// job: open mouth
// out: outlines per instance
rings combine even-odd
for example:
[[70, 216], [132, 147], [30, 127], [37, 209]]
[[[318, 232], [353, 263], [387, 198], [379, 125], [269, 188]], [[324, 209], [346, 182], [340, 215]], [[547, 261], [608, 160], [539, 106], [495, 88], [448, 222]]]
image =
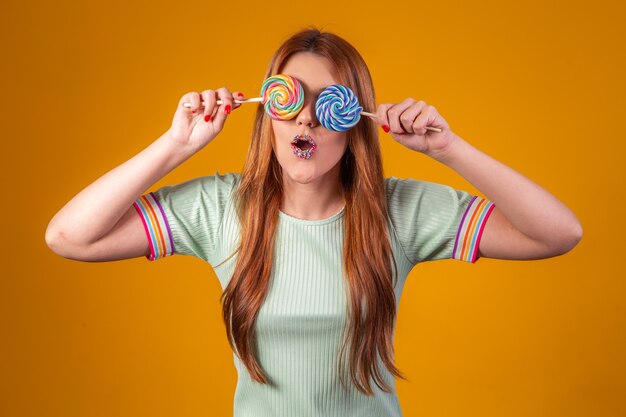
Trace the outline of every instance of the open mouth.
[[316, 152], [317, 146], [313, 139], [308, 135], [303, 135], [297, 134], [291, 142], [291, 146], [295, 156], [302, 159], [308, 159]]

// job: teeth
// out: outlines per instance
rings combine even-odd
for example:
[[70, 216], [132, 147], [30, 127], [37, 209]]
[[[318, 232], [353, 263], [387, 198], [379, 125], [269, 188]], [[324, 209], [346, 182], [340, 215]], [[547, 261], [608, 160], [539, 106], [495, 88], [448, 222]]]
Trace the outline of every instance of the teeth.
[[[308, 135], [303, 135], [298, 134], [294, 138], [291, 143], [292, 148], [295, 156], [304, 159], [309, 159], [313, 154], [316, 150], [317, 146], [313, 139]], [[299, 148], [296, 144], [300, 141], [307, 141], [312, 145], [311, 148], [304, 150]]]

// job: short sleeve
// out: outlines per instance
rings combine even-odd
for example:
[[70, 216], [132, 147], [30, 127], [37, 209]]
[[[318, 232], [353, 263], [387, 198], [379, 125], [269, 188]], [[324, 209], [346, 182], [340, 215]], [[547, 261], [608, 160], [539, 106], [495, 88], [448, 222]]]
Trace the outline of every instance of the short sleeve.
[[221, 175], [217, 171], [214, 175], [195, 178], [179, 184], [165, 186], [153, 192], [146, 193], [132, 203], [142, 221], [150, 249], [150, 254], [145, 257], [151, 261], [175, 254], [182, 254], [200, 258], [208, 262], [213, 257], [219, 243], [219, 231], [227, 205], [231, 196], [233, 186], [238, 174], [228, 173]]
[[386, 179], [386, 188], [389, 217], [408, 260], [414, 265], [420, 262], [445, 259], [454, 259], [474, 263], [478, 260], [478, 248], [484, 227], [495, 205], [489, 200], [449, 186], [426, 181], [391, 177]]

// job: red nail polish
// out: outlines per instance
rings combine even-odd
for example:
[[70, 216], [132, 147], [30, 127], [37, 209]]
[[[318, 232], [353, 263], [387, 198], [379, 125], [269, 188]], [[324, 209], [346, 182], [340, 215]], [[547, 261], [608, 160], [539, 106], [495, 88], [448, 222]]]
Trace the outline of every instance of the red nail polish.
[[224, 110], [226, 114], [230, 114], [231, 108], [231, 106], [230, 105], [226, 105], [225, 109]]
[[195, 113], [195, 110], [192, 110], [192, 113]]
[[389, 133], [390, 127], [387, 125], [383, 125], [382, 128], [386, 133]]
[[209, 122], [211, 119], [211, 115], [206, 115], [204, 118], [205, 122]]

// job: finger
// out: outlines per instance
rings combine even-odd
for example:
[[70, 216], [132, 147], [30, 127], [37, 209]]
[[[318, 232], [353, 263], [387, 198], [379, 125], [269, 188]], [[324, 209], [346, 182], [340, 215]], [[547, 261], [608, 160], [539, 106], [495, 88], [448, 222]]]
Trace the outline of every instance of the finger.
[[215, 96], [215, 92], [216, 91], [210, 89], [202, 91], [201, 95], [204, 102], [204, 106], [203, 117], [205, 121], [209, 122], [213, 117], [212, 113], [216, 105], [217, 100]]
[[222, 87], [216, 90], [217, 98], [222, 101], [222, 105], [216, 106], [212, 115], [212, 119], [216, 125], [217, 128], [221, 130], [224, 124], [227, 117], [227, 113], [225, 111], [226, 107], [230, 105], [232, 108], [232, 97], [230, 93], [227, 89]]
[[[243, 93], [236, 91], [238, 92], [234, 92], [233, 95], [234, 99], [239, 100], [245, 99]], [[233, 106], [233, 109], [235, 109], [241, 106], [243, 104], [241, 103], [237, 103], [235, 102]]]
[[218, 115], [220, 106], [216, 105], [213, 110], [211, 114], [211, 120], [214, 120], [216, 117]]
[[416, 119], [423, 111], [425, 104], [423, 101], [416, 102], [412, 99], [409, 100], [413, 100], [413, 104], [410, 105], [400, 116], [400, 123], [402, 128], [407, 132], [411, 134], [419, 133], [413, 130], [413, 126]]
[[243, 99], [243, 95], [241, 92], [237, 91], [232, 93], [233, 101], [233, 109], [235, 109], [241, 106], [242, 104], [243, 103], [238, 103], [234, 100], [241, 100]]
[[[199, 93], [195, 92], [189, 92], [184, 95], [181, 99], [179, 104], [187, 110], [193, 113], [197, 112], [200, 104], [200, 97]], [[190, 103], [190, 107], [188, 108], [184, 106], [185, 101], [186, 102]]]
[[425, 135], [427, 131], [426, 126], [434, 124], [437, 118], [438, 113], [434, 107], [429, 105], [426, 105], [421, 112], [419, 116], [415, 119], [413, 123], [412, 128], [415, 133], [419, 135]]
[[382, 104], [378, 106], [376, 113], [376, 117], [381, 126], [389, 126], [389, 122], [387, 112], [389, 108], [393, 106], [392, 104]]
[[402, 102], [394, 105], [387, 111], [389, 123], [391, 133], [400, 134], [406, 133], [401, 124], [400, 119], [400, 115], [409, 107], [414, 103], [414, 99], [407, 99]]
[[223, 87], [217, 90], [219, 97], [222, 101], [222, 104], [220, 112], [224, 112], [225, 114], [229, 114], [233, 107], [233, 103], [234, 101], [232, 95], [232, 93], [225, 87]]

